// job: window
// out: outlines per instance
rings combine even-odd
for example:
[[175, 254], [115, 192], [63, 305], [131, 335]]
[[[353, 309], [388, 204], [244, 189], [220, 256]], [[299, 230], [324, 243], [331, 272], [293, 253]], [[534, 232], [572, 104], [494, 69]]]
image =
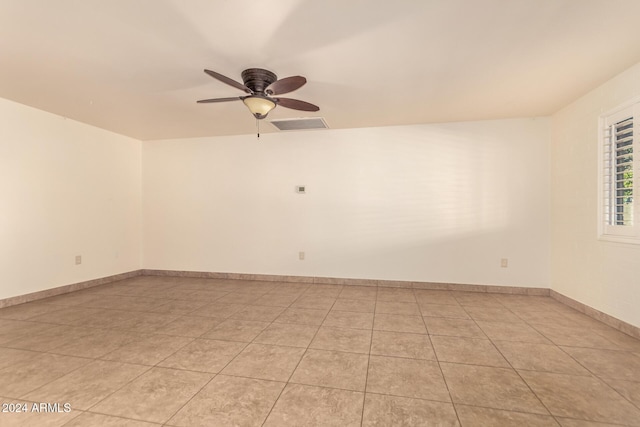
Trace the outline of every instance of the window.
[[640, 98], [623, 105], [600, 117], [599, 157], [600, 161], [599, 216], [599, 235], [600, 239], [622, 242], [636, 243], [640, 244], [640, 209], [637, 196], [638, 189], [640, 182]]

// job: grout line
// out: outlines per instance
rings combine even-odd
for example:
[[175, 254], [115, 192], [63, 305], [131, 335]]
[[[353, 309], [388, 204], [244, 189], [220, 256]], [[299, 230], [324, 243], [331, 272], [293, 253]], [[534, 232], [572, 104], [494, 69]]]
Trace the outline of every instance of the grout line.
[[[167, 423], [179, 412], [187, 405], [209, 384], [219, 375], [224, 375], [226, 374], [221, 374], [223, 370], [233, 362], [247, 347], [253, 343], [254, 337], [252, 341], [248, 342], [241, 342], [245, 344], [239, 352], [234, 356], [216, 373], [207, 372], [207, 374], [213, 375], [209, 381], [208, 381], [182, 405], [164, 422]], [[207, 331], [202, 334], [198, 338], [194, 338], [190, 343], [191, 343], [198, 339], [203, 335], [208, 333], [220, 325], [216, 325]], [[230, 320], [243, 320], [241, 319], [231, 319], [232, 315], [244, 309], [240, 309], [232, 314], [223, 321]], [[179, 350], [175, 350], [177, 351], [168, 356], [159, 363], [176, 354]], [[245, 306], [249, 306], [251, 304], [242, 304]], [[173, 369], [180, 370], [182, 369], [170, 368], [166, 369]], [[185, 370], [186, 371], [194, 372], [195, 371]], [[227, 341], [230, 342], [237, 342], [235, 341]], [[257, 337], [261, 332], [256, 335]], [[225, 341], [224, 339], [219, 341]], [[261, 330], [264, 331], [265, 328]], [[272, 324], [272, 322], [268, 324]], [[183, 346], [181, 349], [185, 347]], [[200, 338], [205, 339], [207, 338]]]
[[363, 397], [361, 417], [360, 425], [363, 426], [364, 421], [366, 400], [366, 396], [368, 385], [368, 378], [370, 366], [372, 346], [373, 346], [375, 321], [375, 315], [377, 307], [379, 294], [379, 289], [376, 289], [376, 298], [374, 301], [374, 305], [373, 320], [371, 324], [370, 339], [370, 343], [367, 361], [364, 390], [363, 391]]
[[[581, 366], [590, 373], [592, 377], [596, 378], [598, 380], [611, 390], [617, 394], [636, 408], [640, 409], [640, 402], [638, 405], [619, 392], [612, 386], [606, 381], [606, 377], [603, 377], [597, 374], [590, 369], [584, 364], [567, 352], [563, 347], [580, 348], [582, 347], [564, 346], [557, 345], [556, 347], [574, 361]], [[603, 351], [617, 351], [615, 350], [601, 349], [587, 348], [590, 350]], [[571, 375], [573, 374], [558, 373], [548, 372], [552, 374], [565, 375]], [[620, 379], [612, 378], [608, 379], [615, 381]], [[621, 379], [625, 381], [634, 382], [634, 381]], [[626, 353], [633, 353], [631, 350]]]
[[[324, 321], [327, 317], [333, 306], [337, 300], [337, 297], [331, 307], [326, 313], [321, 323], [317, 327], [316, 331], [310, 341], [295, 367], [291, 372], [284, 386], [274, 401], [268, 413], [261, 424], [262, 427], [265, 424], [282, 395], [289, 384], [292, 377], [307, 353], [311, 344], [316, 337]], [[294, 304], [306, 293], [306, 289], [297, 299], [292, 302], [290, 306]]]
[[[462, 426], [462, 423], [456, 407], [454, 403], [453, 404], [453, 399], [449, 385], [442, 369], [440, 361], [434, 345], [431, 339], [431, 335], [426, 323], [420, 304], [418, 304], [418, 308], [420, 312], [422, 321], [427, 332], [427, 339], [428, 339], [435, 357], [437, 365], [442, 377], [450, 399], [459, 425]], [[414, 299], [415, 297], [415, 289], [414, 291]]]
[[512, 363], [508, 359], [502, 352], [494, 342], [486, 333], [472, 316], [472, 319], [478, 328], [483, 331], [483, 332], [487, 338], [491, 343], [493, 347], [501, 356], [511, 369], [526, 386], [531, 393], [533, 394], [540, 404], [555, 421], [560, 425], [560, 422], [556, 418], [549, 408], [544, 403], [540, 396], [536, 393], [527, 381], [525, 380], [517, 369], [513, 367]]
[[114, 394], [121, 390], [144, 375], [150, 371], [153, 367], [151, 366], [145, 365], [141, 365], [146, 367], [148, 368], [144, 370], [143, 369], [141, 373], [125, 383], [120, 387], [114, 390], [103, 398], [94, 404], [85, 409], [85, 411], [89, 411], [101, 403], [106, 400]]
[[[464, 403], [453, 403], [454, 407], [459, 406], [463, 406], [482, 409], [487, 409], [495, 411], [511, 412], [519, 414], [528, 415], [532, 415], [542, 417], [547, 417], [553, 419], [557, 424], [558, 426], [562, 425], [554, 418], [556, 417], [551, 414], [544, 414], [533, 412], [529, 412], [517, 409], [502, 409], [488, 406], [484, 406], [476, 404]], [[584, 419], [580, 421], [585, 421]]]

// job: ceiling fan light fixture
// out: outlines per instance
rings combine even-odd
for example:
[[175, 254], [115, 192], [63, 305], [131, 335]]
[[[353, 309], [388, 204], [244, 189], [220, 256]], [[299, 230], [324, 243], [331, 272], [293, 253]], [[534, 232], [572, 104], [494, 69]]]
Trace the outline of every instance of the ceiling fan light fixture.
[[244, 103], [256, 119], [264, 119], [270, 111], [276, 107], [276, 103], [266, 97], [253, 95], [253, 96], [244, 97], [243, 101]]

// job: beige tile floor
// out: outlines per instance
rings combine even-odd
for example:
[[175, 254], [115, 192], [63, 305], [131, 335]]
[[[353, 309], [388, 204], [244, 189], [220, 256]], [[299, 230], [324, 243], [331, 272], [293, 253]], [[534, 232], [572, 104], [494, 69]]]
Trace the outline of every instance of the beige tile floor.
[[[640, 425], [640, 342], [589, 318], [549, 298], [460, 292], [158, 277], [140, 277], [0, 310], [0, 398], [5, 412], [0, 412], [0, 426], [430, 426], [575, 426]], [[70, 404], [71, 412], [34, 411], [34, 403]], [[27, 412], [14, 412], [26, 406]]]

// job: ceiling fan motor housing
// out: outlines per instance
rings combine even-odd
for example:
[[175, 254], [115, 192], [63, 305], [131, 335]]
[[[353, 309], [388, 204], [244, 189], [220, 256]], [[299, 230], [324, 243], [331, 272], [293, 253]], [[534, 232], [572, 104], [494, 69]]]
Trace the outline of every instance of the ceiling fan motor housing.
[[265, 90], [269, 85], [277, 80], [277, 76], [272, 72], [264, 69], [256, 68], [251, 68], [243, 71], [241, 75], [245, 86], [249, 88], [253, 93], [264, 93]]
[[256, 118], [261, 119], [265, 118], [270, 111], [278, 105], [286, 108], [303, 111], [318, 111], [319, 107], [304, 101], [288, 98], [276, 98], [271, 96], [291, 92], [303, 86], [306, 82], [306, 78], [302, 76], [292, 76], [278, 80], [276, 74], [268, 70], [257, 68], [250, 68], [243, 71], [241, 75], [244, 83], [240, 83], [215, 71], [204, 69], [206, 74], [226, 84], [250, 94], [246, 96], [205, 99], [196, 102], [201, 103], [215, 103], [242, 100]]

